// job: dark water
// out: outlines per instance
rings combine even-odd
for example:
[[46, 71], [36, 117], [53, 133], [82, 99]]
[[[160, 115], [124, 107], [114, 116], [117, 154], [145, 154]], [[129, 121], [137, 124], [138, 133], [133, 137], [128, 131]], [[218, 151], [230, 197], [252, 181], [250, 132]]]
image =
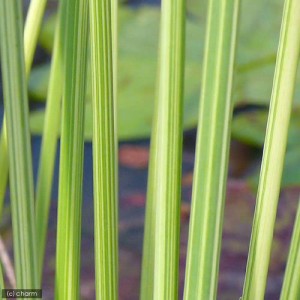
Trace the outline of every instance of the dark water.
[[161, 1], [159, 0], [131, 0], [127, 2], [128, 4], [132, 6], [149, 5], [160, 5]]

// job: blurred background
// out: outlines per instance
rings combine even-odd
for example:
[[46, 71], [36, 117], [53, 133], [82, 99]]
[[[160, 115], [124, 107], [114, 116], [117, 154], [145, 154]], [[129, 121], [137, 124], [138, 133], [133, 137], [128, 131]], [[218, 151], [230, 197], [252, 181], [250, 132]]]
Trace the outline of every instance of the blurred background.
[[[236, 63], [235, 83], [233, 93], [235, 103], [232, 126], [232, 134], [221, 260], [218, 299], [223, 300], [237, 299], [241, 296], [252, 224], [257, 186], [276, 56], [283, 5], [284, 0], [242, 0]], [[156, 84], [160, 11], [160, 0], [129, 0], [120, 2], [119, 17], [118, 115], [119, 145], [119, 187], [120, 300], [138, 300], [139, 289], [149, 150], [149, 141]], [[181, 221], [180, 288], [180, 299], [182, 297], [193, 172], [197, 120], [201, 81], [201, 73], [204, 39], [207, 0], [187, 0], [184, 130]], [[297, 85], [291, 123], [274, 239], [266, 298], [268, 300], [277, 300], [279, 296], [300, 189], [300, 80], [298, 71]], [[29, 83], [29, 95], [30, 99], [33, 165], [35, 178], [37, 174], [45, 105], [56, 16], [57, 1], [49, 0], [48, 6]], [[91, 139], [92, 131], [92, 120], [90, 80], [87, 74], [86, 116], [85, 133], [84, 198], [82, 210], [82, 252], [81, 291], [82, 299], [95, 299], [94, 280], [92, 151]], [[43, 285], [43, 293], [46, 299], [52, 299], [55, 271], [55, 252], [58, 174], [59, 161], [57, 155], [50, 216]], [[12, 239], [8, 189], [6, 195], [6, 204], [3, 217], [0, 224], [0, 232], [8, 252], [12, 258]], [[2, 120], [3, 114], [2, 84], [1, 87], [0, 115]], [[24, 1], [24, 14], [30, 1]]]

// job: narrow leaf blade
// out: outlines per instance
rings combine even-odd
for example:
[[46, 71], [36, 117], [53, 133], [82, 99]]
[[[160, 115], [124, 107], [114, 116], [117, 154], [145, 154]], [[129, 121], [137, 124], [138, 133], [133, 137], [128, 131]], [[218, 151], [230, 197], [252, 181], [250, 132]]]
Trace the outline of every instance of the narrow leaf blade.
[[116, 57], [114, 47], [117, 46], [113, 39], [112, 35], [116, 36], [115, 32], [116, 26], [112, 30], [112, 23], [116, 21], [112, 18], [112, 3], [108, 0], [99, 1], [95, 0], [90, 0], [91, 55], [92, 77], [92, 96], [93, 118], [93, 163], [94, 185], [95, 258], [96, 288], [96, 299], [107, 299], [116, 300], [118, 297], [118, 224], [117, 179], [117, 144], [116, 121], [115, 111], [116, 107], [116, 93], [114, 90], [116, 83], [113, 72], [115, 67], [114, 60]]
[[3, 78], [4, 103], [6, 115], [10, 176], [10, 184], [14, 248], [14, 255], [16, 272], [17, 288], [38, 288], [37, 271], [36, 226], [35, 228], [34, 207], [33, 181], [31, 151], [29, 125], [28, 115], [29, 116], [24, 59], [23, 36], [22, 9], [21, 1], [15, 0], [0, 0], [0, 7], [1, 52], [1, 62]]
[[200, 111], [198, 127], [193, 187], [192, 202], [190, 221], [184, 299], [200, 299], [204, 300], [211, 299], [216, 299], [222, 232], [228, 162], [232, 111], [233, 102], [232, 95], [232, 87], [239, 8], [239, 0], [224, 1], [220, 0], [210, 0], [209, 2], [204, 61], [203, 78], [200, 103]]
[[267, 126], [264, 150], [254, 218], [244, 286], [243, 295], [243, 300], [250, 300], [255, 299], [260, 300], [264, 299], [270, 257], [279, 193], [288, 135], [288, 130], [291, 112], [297, 70], [297, 66], [300, 50], [300, 2], [297, 0], [286, 0], [285, 3], [279, 45], [272, 92], [270, 108]]

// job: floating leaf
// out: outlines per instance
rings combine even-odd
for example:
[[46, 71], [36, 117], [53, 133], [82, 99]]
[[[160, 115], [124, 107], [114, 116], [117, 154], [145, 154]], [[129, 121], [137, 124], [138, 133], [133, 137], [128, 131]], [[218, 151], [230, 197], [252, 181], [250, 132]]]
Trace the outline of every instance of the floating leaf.
[[[118, 94], [119, 130], [121, 139], [148, 137], [150, 135], [156, 84], [155, 79], [158, 71], [157, 62], [157, 55], [160, 12], [158, 8], [145, 6], [135, 10], [122, 6], [119, 10], [119, 39]], [[254, 6], [253, 1], [245, 0], [242, 4], [242, 16], [240, 22], [240, 31], [237, 58], [237, 63], [234, 96], [237, 102], [243, 102], [268, 105], [270, 99], [278, 40], [283, 3], [279, 0], [272, 1], [268, 0], [256, 1]], [[197, 123], [198, 101], [200, 89], [201, 73], [201, 63], [203, 54], [204, 26], [206, 9], [195, 0], [188, 0], [188, 15], [186, 29], [185, 103], [184, 122], [184, 129], [195, 127]], [[47, 86], [49, 75], [49, 66], [44, 65], [34, 68], [29, 85], [30, 96], [40, 100], [46, 98]], [[43, 28], [40, 39], [41, 45], [51, 52], [53, 42], [56, 15], [49, 17]], [[42, 122], [36, 122], [43, 117], [34, 115], [31, 121], [32, 129], [35, 134], [40, 134], [42, 130]], [[87, 101], [91, 100], [91, 81], [88, 77], [87, 96]], [[299, 83], [295, 95], [296, 101], [300, 102], [300, 87]], [[87, 128], [86, 137], [91, 138], [91, 131]], [[91, 119], [90, 109], [87, 108], [87, 119]], [[300, 72], [298, 72], [297, 82], [300, 82]], [[260, 30], [253, 30], [254, 26]], [[258, 143], [261, 144], [262, 135]]]
[[55, 29], [57, 18], [57, 14], [52, 14], [54, 15], [49, 16], [44, 24], [43, 24], [40, 35], [39, 40], [40, 43], [44, 48], [46, 50], [51, 54], [53, 49], [55, 33]]
[[[290, 148], [287, 149], [284, 165], [282, 178], [281, 187], [285, 187], [298, 186], [300, 183], [300, 170], [299, 166], [300, 158], [300, 143], [298, 146]], [[256, 172], [251, 176], [247, 179], [247, 180], [253, 190], [257, 190], [259, 178], [259, 169], [257, 168]]]
[[30, 97], [40, 101], [44, 101], [45, 100], [47, 96], [47, 92], [50, 75], [50, 64], [46, 63], [48, 64], [45, 64], [34, 67], [33, 71], [31, 72], [28, 89], [29, 89], [29, 95]]
[[[268, 114], [267, 110], [260, 110], [245, 113], [237, 116], [233, 119], [232, 126], [232, 136], [236, 139], [246, 144], [256, 147], [262, 148], [264, 143], [267, 121]], [[299, 167], [300, 157], [300, 142], [299, 138], [300, 134], [300, 107], [298, 106], [293, 109], [290, 122], [287, 146], [287, 149], [281, 186], [285, 187], [300, 184], [300, 171]], [[254, 174], [248, 179], [251, 186], [255, 189], [257, 188], [259, 176], [259, 170], [257, 169], [255, 174]]]
[[[240, 21], [240, 31], [237, 57], [237, 69], [236, 84], [234, 92], [237, 101], [247, 99], [248, 102], [259, 103], [269, 103], [271, 92], [277, 47], [278, 43], [281, 18], [281, 12], [283, 8], [283, 2], [279, 0], [272, 1], [268, 0], [256, 1], [255, 6], [253, 1], [247, 0], [241, 4], [242, 17]], [[137, 59], [144, 57], [156, 59], [157, 54], [159, 15], [159, 9], [147, 6], [134, 10], [129, 8], [121, 7], [119, 16], [120, 24], [120, 45], [119, 49], [121, 57], [128, 54], [132, 55]], [[206, 7], [206, 2], [201, 5], [195, 0], [189, 0], [187, 3], [188, 8], [187, 31], [187, 43], [186, 52], [187, 61], [194, 61], [198, 63], [193, 68], [197, 68], [201, 65], [203, 50], [204, 28]], [[55, 20], [55, 16], [51, 16], [44, 25], [40, 40], [41, 44], [49, 51], [51, 51], [53, 43]], [[300, 90], [296, 87], [296, 99], [300, 100]], [[198, 79], [199, 84], [194, 92], [198, 92], [200, 83]], [[298, 72], [298, 83], [300, 79], [300, 72]], [[260, 29], [252, 31], [254, 27]], [[156, 73], [151, 74], [154, 78]]]
[[300, 170], [299, 166], [300, 158], [300, 144], [299, 146], [288, 149], [287, 153], [286, 154], [284, 170], [283, 171], [282, 186], [292, 186], [299, 185], [300, 183]]
[[[267, 110], [257, 110], [237, 115], [233, 120], [232, 125], [232, 136], [236, 139], [245, 143], [246, 144], [257, 147], [263, 147], [267, 122], [268, 112]], [[300, 134], [300, 106], [295, 106], [292, 112], [290, 124], [289, 128], [288, 143], [288, 149], [291, 148], [300, 146], [300, 142], [299, 138]]]
[[237, 116], [233, 119], [232, 126], [232, 136], [236, 139], [252, 146], [262, 147], [264, 142], [265, 134], [267, 119], [267, 111], [256, 111], [254, 112], [244, 113]]
[[[127, 70], [127, 74], [121, 71], [119, 74], [118, 118], [118, 132], [120, 140], [138, 138], [144, 138], [149, 136], [151, 131], [153, 108], [153, 104], [155, 81], [155, 77], [150, 75], [156, 73], [156, 62], [152, 61], [144, 64], [140, 61], [136, 61], [134, 59], [125, 61], [119, 60], [119, 66], [120, 70]], [[184, 121], [185, 128], [191, 128], [196, 124], [198, 115], [198, 102], [193, 100], [197, 98], [198, 93], [193, 94], [187, 92], [186, 95]], [[42, 134], [44, 118], [44, 111], [38, 111], [31, 114], [30, 124], [32, 133], [37, 134]], [[91, 141], [92, 133], [92, 110], [91, 103], [89, 100], [86, 104], [85, 131], [85, 138]], [[186, 70], [186, 78], [191, 76], [191, 69]], [[45, 72], [46, 66], [44, 68], [40, 67], [40, 73]], [[87, 93], [87, 100], [90, 98], [90, 88]], [[87, 83], [90, 83], [89, 78]], [[191, 81], [189, 85], [193, 84]]]

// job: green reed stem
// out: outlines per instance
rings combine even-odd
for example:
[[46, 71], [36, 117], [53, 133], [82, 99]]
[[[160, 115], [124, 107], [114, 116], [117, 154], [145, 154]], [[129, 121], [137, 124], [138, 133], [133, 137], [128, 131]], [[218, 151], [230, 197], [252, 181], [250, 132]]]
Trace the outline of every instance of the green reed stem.
[[0, 220], [2, 216], [2, 215], [5, 196], [7, 184], [8, 176], [8, 160], [7, 143], [6, 124], [5, 120], [5, 116], [3, 116], [2, 126], [2, 130], [0, 140], [0, 173], [1, 171], [0, 180]]
[[58, 138], [60, 130], [61, 116], [60, 110], [62, 91], [62, 75], [61, 64], [62, 66], [59, 31], [60, 32], [59, 22], [56, 31], [51, 67], [48, 91], [46, 104], [44, 125], [41, 148], [40, 160], [38, 172], [36, 191], [36, 212], [37, 234], [37, 240], [39, 256], [39, 278], [41, 281], [45, 250], [48, 224], [49, 218], [49, 212], [51, 200], [52, 185]]
[[147, 204], [142, 275], [141, 299], [178, 299], [179, 237], [180, 219], [181, 181], [182, 142], [183, 90], [185, 30], [185, 2], [181, 0], [163, 0], [162, 6], [160, 52], [160, 63], [159, 82], [151, 144], [151, 157], [149, 175]]
[[2, 263], [0, 261], [0, 293], [1, 291], [0, 295], [0, 299], [2, 300], [3, 299], [2, 296], [2, 291], [1, 293], [2, 289], [6, 288], [5, 287], [3, 277], [2, 267]]
[[227, 175], [233, 100], [231, 95], [232, 88], [239, 9], [239, 0], [210, 0], [209, 2], [203, 74], [196, 151], [191, 212], [190, 221], [187, 262], [184, 295], [185, 300], [197, 299], [201, 300], [216, 299], [221, 245], [223, 220]]
[[27, 77], [28, 78], [33, 60], [37, 42], [42, 22], [47, 2], [47, 0], [31, 0], [28, 11], [25, 24], [24, 31], [24, 40], [25, 62], [25, 66]]
[[287, 141], [288, 131], [297, 70], [300, 48], [300, 2], [297, 0], [286, 0], [285, 3], [278, 51], [274, 78], [266, 136], [261, 170], [251, 239], [245, 280], [243, 294], [243, 300], [260, 300], [264, 299], [273, 235], [282, 173]]
[[281, 300], [293, 300], [300, 299], [300, 271], [299, 273], [300, 267], [300, 203], [299, 201], [295, 222], [291, 243], [285, 274], [284, 278], [283, 285], [280, 297]]
[[115, 111], [116, 95], [114, 91], [114, 74], [113, 76], [116, 43], [113, 43], [113, 32], [112, 28], [117, 28], [111, 25], [116, 21], [112, 16], [112, 12], [111, 1], [107, 0], [100, 1], [94, 0], [90, 0], [91, 26], [91, 41], [92, 89], [93, 121], [93, 147], [94, 195], [94, 212], [95, 230], [96, 298], [114, 300], [118, 298], [118, 216], [117, 187], [117, 140]]
[[14, 249], [14, 255], [17, 285], [18, 288], [38, 288], [37, 271], [37, 261], [36, 234], [34, 214], [34, 202], [32, 164], [31, 153], [29, 123], [28, 117], [29, 115], [26, 83], [23, 40], [22, 3], [17, 0], [0, 0], [0, 7], [1, 52], [1, 62], [3, 79], [4, 105], [6, 116], [7, 133], [10, 173], [10, 185], [12, 214]]
[[[33, 60], [33, 58], [36, 47], [38, 36], [47, 1], [48, 0], [31, 0], [28, 12], [26, 19], [24, 31], [24, 44], [25, 66], [26, 78], [28, 78]], [[7, 146], [6, 139], [6, 135], [4, 131], [5, 127], [5, 116], [3, 120], [0, 139], [0, 188], [0, 219], [1, 217], [1, 212], [4, 200], [6, 189], [9, 169], [8, 162]]]
[[[59, 185], [58, 219], [57, 226], [56, 271], [56, 300], [72, 300], [80, 298], [80, 270], [81, 220], [84, 147], [84, 123], [86, 74], [87, 62], [88, 28], [88, 2], [81, 0], [64, 0], [61, 2], [60, 27], [61, 28], [59, 46], [63, 49], [57, 49], [62, 52], [62, 58], [63, 64], [62, 77], [64, 81], [62, 104], [62, 122], [60, 156]], [[56, 95], [56, 100], [60, 95]]]

